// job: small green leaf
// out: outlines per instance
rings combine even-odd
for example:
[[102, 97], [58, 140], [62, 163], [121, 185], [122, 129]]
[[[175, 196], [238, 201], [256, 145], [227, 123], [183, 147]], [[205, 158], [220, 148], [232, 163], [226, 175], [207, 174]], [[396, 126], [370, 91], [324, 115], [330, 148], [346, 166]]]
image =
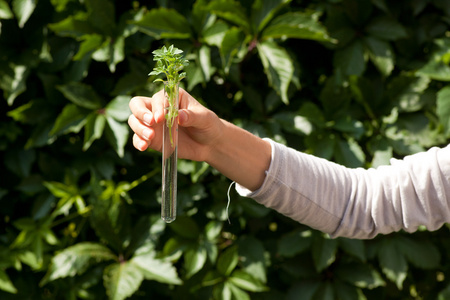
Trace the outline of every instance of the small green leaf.
[[285, 104], [289, 104], [288, 93], [288, 89], [294, 73], [293, 63], [289, 55], [284, 48], [279, 46], [274, 42], [270, 41], [267, 41], [257, 44], [258, 52], [264, 67], [264, 70], [268, 79], [270, 86], [274, 88], [280, 96]]
[[158, 39], [169, 38], [185, 39], [191, 37], [190, 25], [185, 17], [173, 9], [161, 8], [153, 9], [144, 14], [142, 18], [133, 23], [138, 26], [141, 31]]
[[245, 30], [245, 31], [250, 32], [250, 24], [248, 18], [246, 14], [246, 9], [242, 6], [240, 2], [233, 0], [214, 0], [210, 2], [206, 8], [206, 10], [224, 19], [237, 25]]
[[227, 74], [233, 61], [233, 60], [237, 55], [244, 42], [245, 36], [241, 29], [235, 27], [231, 27], [225, 34], [222, 41], [220, 48], [219, 48], [222, 61], [223, 68]]
[[50, 135], [58, 135], [62, 133], [73, 132], [79, 132], [86, 122], [86, 116], [89, 114], [86, 110], [74, 104], [67, 104], [62, 111], [58, 116], [53, 127], [50, 132]]
[[102, 261], [116, 260], [117, 258], [114, 253], [112, 253], [110, 249], [98, 243], [86, 242], [82, 242], [66, 248], [57, 254], [52, 258], [50, 266], [47, 273], [40, 283], [41, 286], [49, 282], [59, 278], [70, 277], [81, 274], [90, 266], [98, 263]]
[[58, 86], [57, 89], [69, 100], [75, 104], [81, 107], [88, 109], [100, 109], [102, 100], [98, 95], [96, 91], [90, 86], [79, 82], [73, 82], [65, 85]]
[[267, 290], [267, 288], [259, 281], [249, 274], [240, 270], [237, 270], [233, 272], [233, 273], [229, 278], [228, 280], [235, 285], [244, 290], [252, 292], [262, 292]]
[[366, 64], [364, 54], [364, 49], [362, 44], [360, 40], [356, 40], [344, 48], [340, 49], [336, 51], [334, 59], [335, 67], [346, 75], [360, 75], [364, 72]]
[[80, 39], [81, 41], [80, 46], [77, 53], [73, 58], [73, 60], [79, 60], [83, 59], [86, 55], [90, 54], [99, 48], [103, 43], [103, 38], [101, 35], [95, 34], [89, 34], [87, 35], [83, 35]]
[[201, 246], [197, 246], [189, 249], [185, 252], [184, 259], [185, 260], [184, 267], [186, 271], [186, 278], [190, 278], [191, 277], [202, 269], [206, 261], [207, 257], [207, 252], [205, 248]]
[[278, 241], [278, 254], [282, 256], [288, 257], [292, 257], [307, 250], [311, 246], [312, 240], [311, 235], [311, 231], [296, 230], [282, 236]]
[[110, 116], [114, 118], [118, 121], [126, 121], [130, 115], [131, 113], [129, 106], [129, 102], [131, 98], [130, 96], [120, 95], [114, 98], [111, 102], [109, 102], [105, 108], [105, 113]]
[[450, 96], [450, 86], [447, 86], [443, 88], [437, 93], [437, 106], [436, 111], [439, 117], [440, 122], [443, 126], [448, 137], [449, 134], [450, 136], [450, 100], [449, 102]]
[[266, 256], [265, 249], [263, 243], [259, 240], [254, 237], [250, 236], [242, 237], [239, 243], [239, 249], [238, 251], [240, 259], [242, 263], [243, 270], [247, 272], [248, 274], [252, 274], [254, 278], [262, 282], [267, 282]]
[[365, 154], [362, 149], [360, 145], [353, 139], [345, 140], [339, 140], [336, 144], [335, 153], [334, 151], [336, 161], [341, 164], [350, 168], [362, 167], [365, 161]]
[[232, 246], [228, 248], [223, 252], [222, 252], [218, 258], [217, 265], [217, 270], [222, 274], [225, 276], [229, 276], [233, 271], [237, 265], [239, 258], [237, 250], [237, 246]]
[[5, 0], [0, 0], [0, 19], [12, 19], [14, 16], [9, 6], [7, 1]]
[[180, 284], [182, 283], [177, 274], [176, 269], [169, 261], [165, 261], [161, 259], [155, 258], [155, 253], [144, 253], [133, 257], [130, 261], [130, 264], [132, 264], [139, 269], [139, 270], [143, 275], [145, 279], [150, 280], [154, 280], [162, 283], [173, 284]]
[[312, 254], [315, 267], [318, 272], [322, 271], [329, 266], [335, 261], [338, 243], [337, 239], [332, 239], [324, 235], [316, 236], [313, 241], [312, 246]]
[[141, 284], [143, 280], [144, 276], [137, 267], [133, 264], [129, 262], [125, 262], [121, 263], [115, 263], [108, 266], [104, 269], [104, 284], [109, 300], [122, 300], [127, 298], [136, 292]]
[[380, 274], [374, 269], [367, 264], [357, 263], [351, 263], [349, 264], [343, 264], [339, 265], [335, 271], [336, 277], [343, 281], [344, 281], [360, 288], [365, 288], [372, 289], [380, 286], [384, 286], [385, 284]]
[[270, 1], [264, 0], [258, 0], [253, 2], [251, 14], [251, 18], [255, 32], [260, 32], [274, 17], [283, 7], [292, 0], [268, 0]]
[[365, 44], [366, 44], [369, 51], [369, 57], [370, 59], [380, 72], [383, 76], [389, 76], [394, 68], [394, 55], [392, 50], [388, 42], [375, 38], [369, 36], [364, 39]]
[[113, 118], [106, 116], [107, 124], [108, 124], [106, 134], [107, 132], [107, 137], [109, 142], [120, 158], [124, 156], [124, 148], [127, 143], [129, 135], [129, 126], [124, 123], [120, 123]]
[[383, 272], [387, 278], [396, 284], [398, 289], [402, 289], [403, 285], [403, 282], [406, 278], [408, 269], [408, 265], [404, 255], [399, 248], [398, 243], [393, 239], [386, 239], [382, 244], [379, 250], [378, 254], [379, 262]]
[[13, 0], [12, 3], [12, 8], [18, 20], [19, 26], [21, 28], [23, 28], [25, 24], [28, 20], [36, 8], [37, 0]]
[[173, 230], [179, 235], [185, 238], [190, 239], [198, 239], [200, 232], [200, 230], [198, 226], [195, 221], [191, 218], [183, 216], [179, 216], [178, 218], [177, 216], [177, 222], [173, 222], [169, 224], [169, 227]]
[[407, 37], [407, 33], [404, 27], [399, 23], [395, 20], [385, 15], [384, 16], [373, 18], [370, 22], [366, 27], [367, 33], [381, 39], [388, 40], [396, 40]]
[[226, 33], [230, 28], [229, 27], [224, 21], [220, 20], [218, 20], [211, 26], [206, 29], [203, 33], [203, 38], [206, 43], [211, 46], [215, 46], [219, 48], [220, 49], [222, 43]]
[[430, 241], [424, 240], [417, 240], [410, 238], [402, 237], [397, 240], [400, 251], [404, 254], [408, 261], [413, 265], [418, 268], [425, 269], [434, 269], [439, 268], [440, 264], [440, 253], [436, 246]]
[[6, 272], [0, 269], [0, 290], [2, 290], [13, 294], [17, 294], [18, 291], [16, 287], [14, 286]]
[[106, 120], [105, 116], [96, 112], [92, 112], [86, 119], [85, 131], [83, 147], [83, 151], [85, 151], [90, 147], [93, 142], [101, 137], [103, 133], [105, 126]]
[[299, 12], [289, 12], [278, 17], [271, 21], [267, 27], [263, 31], [261, 36], [262, 40], [273, 39], [284, 39], [291, 38], [306, 39], [320, 41], [326, 41], [335, 43], [336, 41], [329, 36], [325, 27], [318, 22], [319, 13], [315, 12], [311, 13]]

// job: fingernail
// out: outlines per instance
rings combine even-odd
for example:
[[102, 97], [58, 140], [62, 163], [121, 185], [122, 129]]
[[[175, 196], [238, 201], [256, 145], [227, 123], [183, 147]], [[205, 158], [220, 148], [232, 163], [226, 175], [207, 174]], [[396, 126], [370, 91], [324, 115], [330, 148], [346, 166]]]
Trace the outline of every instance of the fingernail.
[[182, 124], [186, 122], [188, 117], [186, 112], [184, 110], [180, 110], [179, 113], [179, 123]]
[[148, 113], [147, 113], [145, 114], [144, 114], [143, 118], [143, 122], [148, 125], [151, 125], [152, 117], [152, 115]]
[[150, 136], [151, 131], [147, 128], [143, 130], [142, 134], [144, 138], [148, 140]]

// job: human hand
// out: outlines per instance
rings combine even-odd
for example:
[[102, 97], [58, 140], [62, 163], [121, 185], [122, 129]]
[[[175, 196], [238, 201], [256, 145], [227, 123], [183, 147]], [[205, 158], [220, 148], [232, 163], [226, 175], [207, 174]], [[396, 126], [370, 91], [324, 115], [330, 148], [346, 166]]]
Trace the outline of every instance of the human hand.
[[[224, 125], [216, 114], [202, 105], [188, 93], [183, 89], [179, 88], [179, 130], [178, 134], [179, 142], [178, 156], [182, 158], [199, 161], [207, 161], [215, 146], [222, 135]], [[163, 104], [164, 102], [164, 93], [162, 89], [152, 97], [136, 97], [132, 98], [129, 104], [132, 113], [128, 120], [129, 125], [134, 132], [133, 140], [133, 144], [136, 149], [143, 151], [149, 148], [161, 152], [162, 148], [162, 132], [163, 122], [165, 121]]]

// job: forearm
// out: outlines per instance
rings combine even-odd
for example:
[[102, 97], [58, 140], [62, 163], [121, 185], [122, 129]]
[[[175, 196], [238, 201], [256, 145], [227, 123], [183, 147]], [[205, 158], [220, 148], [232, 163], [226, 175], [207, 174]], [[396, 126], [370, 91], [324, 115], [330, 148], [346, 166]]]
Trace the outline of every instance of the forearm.
[[220, 120], [224, 125], [220, 136], [217, 140], [214, 146], [210, 152], [206, 162], [230, 179], [247, 188], [253, 191], [259, 188], [263, 183], [265, 176], [265, 172], [269, 167], [271, 159], [271, 146], [269, 142], [265, 141], [249, 132], [226, 121]]

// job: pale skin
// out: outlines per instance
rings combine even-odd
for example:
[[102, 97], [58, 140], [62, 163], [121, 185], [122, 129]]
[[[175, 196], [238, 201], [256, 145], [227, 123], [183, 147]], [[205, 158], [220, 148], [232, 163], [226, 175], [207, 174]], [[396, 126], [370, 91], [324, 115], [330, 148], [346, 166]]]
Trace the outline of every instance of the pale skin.
[[[213, 112], [202, 105], [185, 90], [180, 89], [179, 116], [179, 142], [178, 157], [185, 159], [206, 162], [227, 177], [252, 191], [257, 190], [263, 183], [265, 176], [265, 172], [269, 167], [271, 159], [271, 146], [269, 142], [265, 141], [246, 131], [220, 118]], [[128, 121], [129, 125], [134, 132], [133, 139], [133, 146], [142, 152], [149, 148], [161, 152], [162, 144], [162, 125], [165, 120], [163, 109], [163, 90], [150, 97], [136, 97], [132, 98], [129, 105], [132, 113]]]

